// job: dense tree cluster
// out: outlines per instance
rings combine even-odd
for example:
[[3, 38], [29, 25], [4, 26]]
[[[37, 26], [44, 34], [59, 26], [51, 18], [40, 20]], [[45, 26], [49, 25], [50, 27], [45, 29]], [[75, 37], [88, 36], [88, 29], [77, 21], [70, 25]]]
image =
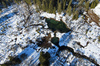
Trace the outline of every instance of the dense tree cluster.
[[6, 5], [12, 2], [17, 3], [17, 4], [21, 1], [23, 1], [27, 3], [29, 5], [35, 4], [37, 8], [37, 10], [41, 10], [51, 13], [55, 13], [57, 11], [60, 13], [65, 10], [66, 6], [67, 5], [65, 4], [70, 2], [70, 0], [2, 0], [4, 1], [0, 1], [4, 6], [8, 6]]
[[[65, 12], [70, 16], [72, 13], [73, 15], [73, 19], [77, 19], [78, 16], [80, 16], [76, 14], [78, 10], [78, 14], [83, 14], [84, 11], [88, 11], [88, 9], [93, 8], [99, 3], [99, 0], [95, 0], [92, 2], [88, 1], [90, 0], [0, 0], [0, 3], [4, 5], [6, 8], [8, 4], [9, 6], [11, 3], [15, 3], [19, 4], [20, 2], [21, 1], [25, 2], [28, 6], [28, 7], [32, 5], [33, 3], [36, 7], [37, 12], [41, 11], [39, 10], [44, 11], [50, 13], [54, 13], [55, 15], [56, 12], [61, 13], [61, 12]], [[75, 1], [76, 3], [77, 4], [74, 3]]]
[[65, 10], [67, 1], [69, 3], [70, 0], [33, 0], [33, 2], [35, 5], [36, 3], [37, 9], [40, 9], [47, 12], [51, 13], [55, 13], [57, 11], [60, 13]]

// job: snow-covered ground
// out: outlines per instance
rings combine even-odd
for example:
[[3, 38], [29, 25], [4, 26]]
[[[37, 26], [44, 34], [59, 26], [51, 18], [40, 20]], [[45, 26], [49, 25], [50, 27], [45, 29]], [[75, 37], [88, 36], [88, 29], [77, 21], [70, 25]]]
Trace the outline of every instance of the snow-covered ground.
[[[79, 53], [86, 56], [89, 57], [95, 60], [98, 64], [100, 64], [100, 42], [98, 41], [99, 39], [98, 38], [100, 36], [100, 27], [95, 24], [94, 22], [91, 23], [90, 24], [87, 23], [82, 19], [82, 17], [79, 18], [78, 20], [71, 20], [71, 16], [68, 16], [66, 15], [66, 16], [64, 16], [61, 14], [61, 15], [59, 15], [59, 16], [61, 16], [63, 21], [65, 22], [70, 29], [74, 30], [71, 33], [69, 32], [69, 33], [61, 34], [62, 37], [60, 38], [60, 42], [59, 43], [60, 46], [69, 46], [69, 47], [73, 48], [76, 53]], [[96, 12], [95, 13], [97, 13], [99, 17], [99, 11], [100, 9], [98, 7], [100, 7], [99, 5], [100, 5], [99, 3], [98, 6], [95, 8], [94, 10], [96, 10]], [[61, 19], [60, 17], [57, 17], [53, 19], [57, 19], [57, 20]], [[47, 13], [46, 14], [44, 14], [45, 17], [47, 17], [47, 16], [45, 16], [45, 15], [47, 15]], [[96, 8], [99, 9], [99, 10], [96, 10]], [[58, 16], [58, 13], [57, 16]], [[42, 15], [43, 16], [43, 14]], [[62, 16], [61, 15], [62, 15]]]
[[100, 2], [93, 10], [96, 15], [98, 15], [99, 19], [100, 17]]
[[[8, 56], [9, 57], [10, 56], [14, 56], [12, 57], [19, 55], [24, 52], [27, 54], [29, 54], [34, 51], [34, 52], [38, 54], [40, 53], [36, 52], [36, 48], [35, 51], [33, 48], [35, 48], [36, 44], [33, 44], [36, 43], [36, 39], [39, 38], [41, 38], [47, 35], [47, 33], [51, 32], [53, 31], [42, 29], [42, 26], [40, 25], [34, 26], [34, 24], [43, 24], [45, 29], [46, 25], [47, 27], [46, 22], [44, 25], [44, 20], [40, 20], [39, 14], [34, 12], [32, 15], [33, 17], [30, 18], [35, 20], [30, 23], [27, 24], [32, 25], [26, 28], [24, 27], [27, 26], [23, 20], [24, 20], [24, 16], [22, 15], [21, 15], [23, 11], [21, 11], [24, 10], [25, 10], [25, 9], [19, 6], [20, 7], [15, 6], [18, 7], [16, 8], [23, 9], [21, 10], [20, 11], [18, 14], [14, 14], [13, 17], [11, 17], [3, 22], [0, 23], [0, 64], [1, 64], [9, 60]], [[35, 46], [33, 46], [32, 50], [30, 49], [32, 48], [26, 48], [24, 51], [24, 47], [29, 46], [27, 45], [32, 45], [32, 44], [35, 45]], [[10, 11], [8, 11], [6, 12], [0, 16], [5, 16], [5, 13], [6, 13], [7, 16], [7, 13]], [[11, 9], [7, 8], [12, 11], [9, 12], [14, 12], [13, 7], [12, 9], [10, 8]], [[29, 42], [30, 40], [34, 42], [32, 43], [29, 43]], [[38, 31], [36, 30], [41, 29]], [[39, 55], [37, 58], [38, 60]], [[34, 55], [36, 56], [38, 55]]]
[[[8, 7], [8, 8], [3, 10], [3, 13], [0, 14], [0, 18], [6, 16], [4, 15], [9, 15], [10, 17], [9, 13], [12, 13], [16, 11], [19, 13], [15, 14], [12, 14], [14, 15], [5, 20], [0, 22], [0, 64], [6, 63], [5, 62], [10, 60], [9, 57], [10, 56], [15, 57], [17, 56], [23, 60], [18, 66], [28, 66], [26, 65], [32, 66], [30, 65], [37, 66], [39, 63], [39, 59], [40, 53], [41, 51], [48, 52], [49, 52], [51, 57], [50, 60], [50, 65], [53, 66], [62, 66], [60, 65], [67, 66], [74, 65], [78, 66], [80, 63], [80, 65], [84, 65], [95, 66], [95, 64], [94, 64], [87, 59], [83, 58], [79, 58], [73, 55], [72, 52], [65, 50], [58, 52], [59, 48], [53, 44], [52, 43], [52, 47], [47, 49], [44, 49], [40, 47], [38, 47], [36, 39], [37, 40], [38, 38], [42, 39], [41, 38], [48, 35], [48, 33], [51, 33], [51, 37], [54, 37], [54, 33], [50, 30], [46, 28], [48, 28], [46, 21], [45, 23], [45, 20], [41, 20], [40, 17], [41, 16], [49, 18], [53, 18], [57, 20], [58, 20], [62, 19], [66, 24], [72, 31], [71, 31], [67, 33], [63, 33], [57, 32], [56, 35], [60, 39], [59, 42], [59, 46], [67, 46], [73, 49], [74, 51], [74, 52], [78, 53], [82, 55], [84, 55], [94, 60], [100, 65], [100, 41], [99, 43], [98, 38], [100, 35], [100, 27], [99, 27], [93, 23], [93, 22], [89, 24], [84, 21], [81, 16], [78, 20], [71, 20], [72, 18], [72, 16], [67, 16], [69, 15], [63, 16], [63, 13], [60, 14], [56, 13], [56, 15], [47, 13], [46, 12], [42, 12], [41, 14], [36, 12], [34, 8], [36, 8], [33, 6], [31, 7], [33, 15], [32, 13], [30, 20], [27, 21], [29, 22], [25, 22], [27, 17], [28, 12], [27, 11], [26, 7], [25, 6], [24, 8], [25, 4], [21, 4], [21, 6], [16, 5]], [[22, 54], [26, 54], [27, 56], [24, 60], [21, 57]], [[59, 56], [56, 55], [58, 54]], [[43, 27], [44, 25], [44, 29]], [[24, 14], [26, 15], [23, 15]]]

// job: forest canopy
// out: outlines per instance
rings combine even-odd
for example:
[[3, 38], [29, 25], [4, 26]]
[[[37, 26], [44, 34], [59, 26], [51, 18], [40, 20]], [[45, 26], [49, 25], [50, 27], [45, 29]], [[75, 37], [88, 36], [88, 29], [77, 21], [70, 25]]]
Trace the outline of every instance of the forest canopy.
[[78, 14], [82, 15], [84, 11], [88, 11], [90, 8], [94, 8], [99, 2], [99, 0], [95, 0], [91, 2], [88, 0], [0, 0], [0, 3], [4, 6], [2, 7], [6, 7], [12, 4], [13, 3], [21, 4], [19, 3], [22, 1], [29, 5], [30, 7], [33, 3], [36, 7], [37, 12], [42, 11], [50, 13], [52, 13], [56, 14], [56, 12], [61, 13], [62, 12], [66, 13], [70, 16], [72, 14], [74, 14], [73, 19], [77, 19], [78, 17], [78, 15], [76, 14], [78, 11]]

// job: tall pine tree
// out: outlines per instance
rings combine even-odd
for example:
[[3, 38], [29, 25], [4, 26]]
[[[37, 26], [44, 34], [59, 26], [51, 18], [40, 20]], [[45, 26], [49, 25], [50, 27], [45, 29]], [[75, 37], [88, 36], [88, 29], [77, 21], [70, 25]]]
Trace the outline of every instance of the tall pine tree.
[[49, 13], [52, 13], [53, 11], [53, 2], [54, 1], [50, 0], [49, 9]]
[[79, 16], [79, 13], [77, 9], [73, 15], [73, 19], [72, 17], [73, 21], [74, 19], [77, 20]]
[[45, 0], [43, 0], [42, 3], [42, 10], [45, 11], [46, 11], [45, 5], [46, 7], [45, 2]]
[[66, 4], [66, 0], [63, 0], [63, 12], [65, 10]]
[[53, 13], [56, 14], [56, 7], [54, 7]]
[[94, 0], [91, 5], [91, 8], [95, 8], [99, 2], [98, 0]]
[[36, 5], [38, 9], [42, 9], [41, 4], [41, 0], [36, 0]]
[[86, 1], [88, 2], [85, 2], [85, 6], [87, 12], [89, 8], [89, 5], [90, 1]]
[[72, 10], [71, 6], [72, 0], [71, 0], [68, 5], [66, 13], [68, 13], [69, 17], [71, 14], [71, 10]]
[[61, 13], [62, 9], [60, 8], [62, 7], [61, 2], [56, 3], [58, 4], [58, 10], [57, 8], [58, 13]]

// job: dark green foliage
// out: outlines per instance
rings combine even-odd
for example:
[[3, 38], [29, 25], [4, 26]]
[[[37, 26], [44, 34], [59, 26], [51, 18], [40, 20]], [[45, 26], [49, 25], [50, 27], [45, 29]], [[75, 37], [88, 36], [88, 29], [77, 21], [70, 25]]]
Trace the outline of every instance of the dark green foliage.
[[62, 32], [60, 33], [69, 32], [70, 31], [69, 27], [68, 29], [64, 22], [60, 21], [57, 21], [53, 19], [48, 19], [47, 17], [46, 21], [49, 28], [50, 29], [53, 31], [57, 31], [55, 30]]
[[72, 1], [73, 0], [70, 0], [68, 7], [71, 5]]
[[99, 0], [94, 0], [91, 5], [91, 8], [95, 8], [99, 2]]
[[1, 0], [0, 3], [4, 6], [2, 7], [6, 7], [9, 6], [12, 2], [12, 0]]
[[49, 61], [50, 55], [48, 52], [44, 53], [45, 52], [40, 52], [40, 58], [39, 56], [40, 66], [48, 66], [49, 65]]
[[[21, 1], [26, 2], [28, 7], [30, 7], [28, 6], [34, 4], [36, 7], [36, 11], [39, 12], [41, 10], [51, 13], [54, 13], [55, 15], [56, 11], [59, 13], [60, 13], [65, 10], [67, 6], [66, 3], [69, 3], [71, 5], [72, 0], [71, 1], [69, 0], [11, 0], [7, 1], [9, 0], [4, 0], [4, 1], [0, 1], [6, 6], [5, 1], [6, 1], [7, 2], [13, 2], [19, 4]], [[70, 14], [71, 14], [71, 13], [70, 12]]]
[[19, 64], [23, 61], [19, 60], [21, 59], [16, 56], [17, 57], [13, 57], [9, 56], [10, 61], [9, 59], [9, 61], [5, 63], [0, 65], [1, 66], [13, 66], [17, 64]]
[[5, 64], [1, 64], [0, 66], [8, 66]]
[[88, 2], [85, 2], [85, 6], [87, 12], [89, 8], [89, 5], [90, 1], [86, 1]]
[[[54, 13], [55, 15], [57, 11], [60, 15], [61, 12], [65, 12], [66, 10], [66, 13], [70, 16], [72, 13], [74, 14], [73, 19], [77, 19], [77, 15], [75, 13], [74, 15], [75, 10], [78, 10], [80, 15], [81, 12], [81, 16], [84, 11], [88, 11], [88, 10], [90, 7], [90, 5], [92, 9], [93, 8], [99, 3], [99, 0], [94, 0], [91, 4], [90, 1], [86, 0], [0, 0], [1, 4], [5, 5], [3, 6], [6, 7], [10, 4], [14, 2], [15, 3], [19, 4], [21, 1], [26, 2], [26, 3], [28, 7], [28, 9], [31, 15], [31, 10], [29, 8], [33, 3], [36, 7], [36, 11], [38, 12], [43, 11], [50, 13]], [[79, 4], [72, 3], [73, 2], [71, 1], [76, 2]]]
[[77, 11], [76, 10], [74, 14], [73, 15], [73, 19], [72, 17], [73, 21], [75, 18], [77, 20], [79, 16], [79, 12]]
[[95, 2], [92, 2], [91, 7], [91, 8], [95, 8]]
[[17, 64], [21, 63], [21, 61], [18, 57], [14, 57], [16, 58], [10, 56], [9, 59], [10, 57], [10, 62], [13, 64]]
[[3, 6], [6, 7], [8, 6], [6, 4], [3, 0], [2, 2]]
[[19, 57], [23, 60], [25, 60], [27, 58], [27, 54], [24, 53]]
[[33, 4], [36, 4], [36, 0], [33, 0]]
[[36, 5], [38, 9], [39, 7], [39, 9], [50, 13], [54, 13], [55, 14], [57, 10], [59, 14], [60, 12], [61, 14], [62, 10], [65, 10], [66, 4], [66, 0], [33, 0], [33, 1]]
[[57, 46], [59, 46], [59, 38], [57, 37], [53, 37], [51, 40], [51, 42]]

